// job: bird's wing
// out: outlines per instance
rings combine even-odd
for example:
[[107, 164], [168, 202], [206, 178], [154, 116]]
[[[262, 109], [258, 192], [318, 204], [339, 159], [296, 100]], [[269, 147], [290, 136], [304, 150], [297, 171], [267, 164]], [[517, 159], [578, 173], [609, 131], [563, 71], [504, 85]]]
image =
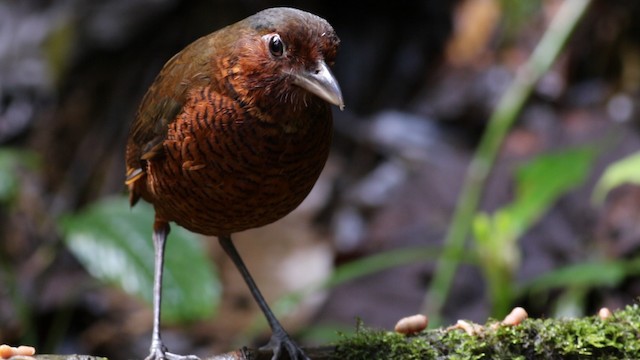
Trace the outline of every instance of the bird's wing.
[[[198, 40], [170, 59], [160, 72], [144, 97], [132, 125], [126, 152], [126, 184], [132, 189], [133, 184], [144, 176], [145, 166], [146, 161], [160, 156], [164, 156], [163, 143], [166, 138], [168, 125], [175, 120], [182, 111], [188, 99], [189, 93], [192, 89], [210, 86], [212, 82], [208, 72], [203, 72], [211, 55], [208, 51], [198, 51], [207, 48], [202, 46], [202, 42], [207, 41], [206, 37]], [[132, 202], [133, 204], [139, 195], [132, 194]]]

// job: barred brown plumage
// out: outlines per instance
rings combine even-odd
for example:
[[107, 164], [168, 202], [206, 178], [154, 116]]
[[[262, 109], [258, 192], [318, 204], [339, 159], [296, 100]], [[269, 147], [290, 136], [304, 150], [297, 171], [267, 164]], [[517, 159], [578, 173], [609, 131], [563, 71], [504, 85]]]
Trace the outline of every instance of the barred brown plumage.
[[273, 336], [268, 345], [274, 350], [274, 359], [278, 359], [283, 347], [292, 359], [306, 359], [305, 355], [286, 333], [266, 304], [231, 241], [232, 233], [274, 222], [296, 208], [313, 187], [328, 157], [332, 130], [331, 104], [344, 107], [340, 89], [328, 66], [333, 65], [339, 41], [332, 27], [323, 19], [312, 14], [291, 8], [273, 8], [264, 11], [197, 40], [168, 61], [144, 97], [132, 126], [126, 153], [127, 181], [132, 206], [141, 198], [153, 204], [156, 213], [153, 238], [156, 249], [156, 271], [154, 295], [154, 327], [149, 359], [182, 357], [167, 352], [161, 339], [159, 326], [163, 253], [170, 221], [197, 233], [218, 236], [221, 244], [239, 269], [272, 328]]

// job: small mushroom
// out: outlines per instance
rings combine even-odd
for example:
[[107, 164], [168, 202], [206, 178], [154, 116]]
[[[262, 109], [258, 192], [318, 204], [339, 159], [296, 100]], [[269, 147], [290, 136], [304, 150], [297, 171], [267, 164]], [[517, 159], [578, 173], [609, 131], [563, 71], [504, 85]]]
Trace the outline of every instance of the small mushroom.
[[612, 312], [606, 307], [604, 307], [599, 310], [598, 315], [601, 320], [605, 320], [611, 317], [612, 316]]
[[482, 325], [476, 324], [475, 323], [463, 320], [458, 320], [456, 324], [457, 325], [452, 326], [447, 329], [460, 329], [464, 330], [467, 334], [471, 336], [476, 335], [483, 333], [484, 329]]
[[395, 332], [407, 335], [419, 332], [425, 329], [428, 325], [428, 319], [425, 315], [417, 314], [400, 319], [395, 326]]
[[30, 346], [26, 346], [12, 347], [3, 343], [0, 347], [0, 359], [6, 359], [10, 358], [14, 356], [33, 356], [35, 353], [35, 348]]
[[524, 308], [520, 307], [515, 307], [504, 319], [502, 322], [503, 325], [509, 326], [513, 326], [518, 325], [523, 321], [528, 318], [528, 315]]

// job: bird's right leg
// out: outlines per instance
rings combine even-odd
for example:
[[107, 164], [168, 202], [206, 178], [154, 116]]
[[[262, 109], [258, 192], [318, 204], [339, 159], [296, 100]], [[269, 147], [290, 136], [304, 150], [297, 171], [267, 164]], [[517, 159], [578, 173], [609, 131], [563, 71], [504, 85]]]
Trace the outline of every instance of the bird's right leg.
[[160, 330], [161, 308], [162, 284], [164, 260], [164, 253], [167, 237], [170, 230], [169, 222], [155, 218], [153, 235], [154, 253], [154, 277], [153, 300], [153, 319], [152, 340], [149, 354], [145, 360], [199, 360], [198, 356], [190, 355], [185, 356], [169, 353], [161, 338]]
[[234, 263], [241, 274], [255, 300], [261, 309], [267, 320], [272, 330], [272, 336], [268, 344], [261, 349], [271, 349], [273, 352], [272, 360], [276, 360], [280, 359], [283, 352], [287, 352], [290, 360], [310, 360], [303, 351], [291, 338], [280, 323], [275, 316], [261, 293], [234, 245], [229, 235], [218, 236], [221, 246]]

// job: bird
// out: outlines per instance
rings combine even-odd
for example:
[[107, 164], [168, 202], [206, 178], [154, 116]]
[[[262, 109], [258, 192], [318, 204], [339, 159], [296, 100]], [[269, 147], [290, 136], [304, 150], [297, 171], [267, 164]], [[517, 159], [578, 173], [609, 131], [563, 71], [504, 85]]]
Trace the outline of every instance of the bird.
[[154, 249], [153, 329], [148, 360], [171, 359], [198, 359], [191, 355], [181, 355], [170, 353], [161, 338], [160, 321], [164, 251], [171, 222], [199, 234], [217, 237], [221, 246], [234, 263], [271, 327], [272, 335], [265, 348], [273, 351], [273, 360], [279, 359], [287, 352], [290, 359], [309, 359], [291, 338], [269, 308], [231, 239], [232, 234], [271, 223], [287, 215], [301, 203], [315, 184], [328, 158], [332, 135], [332, 107], [344, 108], [342, 92], [332, 71], [340, 41], [332, 26], [323, 18], [302, 10], [286, 7], [277, 7], [264, 10], [194, 41], [167, 61], [142, 99], [131, 126], [125, 152], [126, 179], [131, 207], [142, 199], [152, 204], [155, 212], [152, 237]]

